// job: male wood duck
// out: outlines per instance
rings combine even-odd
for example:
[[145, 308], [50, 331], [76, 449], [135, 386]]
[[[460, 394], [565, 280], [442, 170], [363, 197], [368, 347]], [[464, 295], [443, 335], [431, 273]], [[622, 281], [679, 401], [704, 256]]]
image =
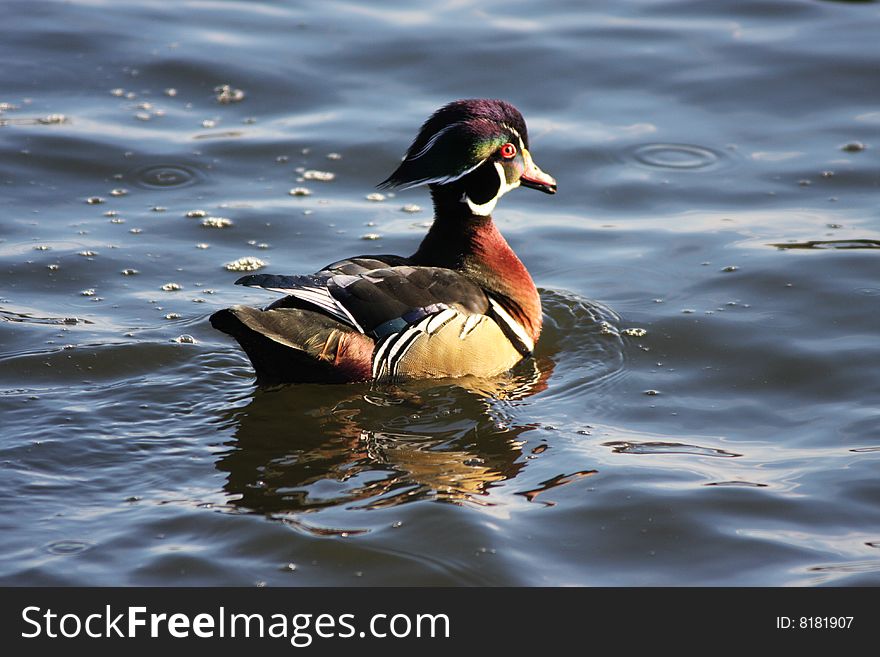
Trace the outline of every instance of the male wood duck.
[[491, 213], [501, 196], [520, 185], [552, 194], [556, 192], [556, 181], [533, 164], [526, 125], [518, 109], [501, 100], [472, 99], [454, 101], [439, 109], [424, 123], [400, 165], [379, 187], [404, 189], [428, 184], [434, 204], [434, 223], [413, 256], [365, 255], [338, 261], [311, 275], [293, 276], [258, 274], [241, 277], [236, 283], [285, 294], [264, 310], [239, 305], [218, 311], [209, 318], [214, 327], [235, 337], [250, 358], [260, 383], [295, 382], [393, 382], [413, 378], [490, 377], [501, 374], [532, 353], [542, 327], [541, 301], [531, 276], [493, 223]]

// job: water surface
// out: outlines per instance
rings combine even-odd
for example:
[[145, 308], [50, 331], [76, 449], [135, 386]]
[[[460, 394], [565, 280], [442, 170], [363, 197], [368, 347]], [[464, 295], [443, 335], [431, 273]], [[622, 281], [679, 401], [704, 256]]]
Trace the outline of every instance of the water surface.
[[[28, 1], [7, 2], [0, 34], [0, 272], [0, 510], [0, 582], [7, 584], [164, 585], [880, 585], [880, 342], [880, 217], [877, 209], [880, 133], [880, 4], [812, 0], [579, 2], [320, 3]], [[309, 272], [348, 254], [413, 252], [432, 217], [424, 189], [368, 201], [431, 110], [459, 97], [502, 97], [519, 106], [530, 126], [533, 156], [560, 184], [555, 198], [517, 189], [500, 202], [495, 219], [542, 289], [546, 327], [535, 357], [498, 381], [437, 381], [392, 388], [304, 385], [257, 389], [244, 354], [206, 321], [214, 310], [235, 303], [268, 304], [269, 293], [234, 286], [227, 262], [258, 257], [272, 273]], [[307, 171], [334, 173], [327, 182]]]

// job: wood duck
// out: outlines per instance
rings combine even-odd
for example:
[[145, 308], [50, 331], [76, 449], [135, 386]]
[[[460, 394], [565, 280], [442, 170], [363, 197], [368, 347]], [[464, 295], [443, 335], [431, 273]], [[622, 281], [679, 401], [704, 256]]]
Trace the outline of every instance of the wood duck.
[[378, 187], [404, 189], [428, 184], [434, 205], [434, 223], [413, 256], [367, 255], [340, 260], [311, 275], [258, 274], [241, 277], [235, 284], [258, 287], [286, 295], [262, 310], [238, 305], [212, 314], [211, 325], [235, 338], [251, 360], [259, 383], [300, 382], [336, 383], [362, 381], [391, 382], [415, 378], [494, 377], [531, 354], [542, 329], [541, 301], [531, 276], [493, 223], [491, 213], [501, 196], [520, 185], [552, 194], [557, 190], [556, 181], [537, 167], [530, 156], [526, 124], [517, 108], [501, 100], [472, 99], [453, 101], [436, 111], [423, 125], [398, 168]]

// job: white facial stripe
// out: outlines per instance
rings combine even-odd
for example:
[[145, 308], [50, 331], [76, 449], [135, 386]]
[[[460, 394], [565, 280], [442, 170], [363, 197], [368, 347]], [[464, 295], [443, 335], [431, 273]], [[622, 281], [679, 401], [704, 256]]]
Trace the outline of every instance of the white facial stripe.
[[522, 343], [530, 352], [534, 350], [534, 342], [521, 325], [494, 299], [490, 297], [490, 303], [493, 309], [501, 320], [508, 326]]
[[507, 124], [502, 123], [502, 127], [503, 127], [508, 130], [520, 140], [520, 144], [522, 144], [522, 141], [520, 133], [515, 129]]
[[485, 158], [473, 166], [458, 174], [447, 176], [440, 176], [433, 178], [426, 178], [414, 181], [412, 181], [400, 186], [400, 189], [404, 190], [425, 184], [447, 184], [455, 181], [474, 171], [478, 167], [485, 162]]
[[491, 213], [499, 199], [510, 190], [514, 189], [520, 185], [519, 179], [510, 185], [507, 181], [504, 168], [500, 162], [495, 162], [494, 165], [499, 176], [499, 190], [495, 197], [483, 204], [476, 204], [465, 194], [462, 199], [466, 202], [473, 214], [480, 216], [487, 216]]
[[413, 160], [420, 158], [431, 149], [439, 138], [448, 131], [461, 124], [459, 123], [453, 123], [443, 128], [429, 138], [428, 142], [416, 153], [410, 156], [404, 158], [404, 159]]

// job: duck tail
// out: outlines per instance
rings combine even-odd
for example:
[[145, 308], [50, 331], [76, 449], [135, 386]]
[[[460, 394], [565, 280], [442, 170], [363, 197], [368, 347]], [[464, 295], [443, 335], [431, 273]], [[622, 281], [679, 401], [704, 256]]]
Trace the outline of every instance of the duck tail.
[[255, 370], [258, 384], [266, 384], [300, 382], [305, 383], [340, 383], [369, 380], [371, 376], [371, 364], [374, 346], [372, 339], [350, 327], [320, 312], [298, 308], [279, 308], [264, 310], [239, 305], [215, 312], [209, 319], [213, 327], [234, 337], [248, 356]]

